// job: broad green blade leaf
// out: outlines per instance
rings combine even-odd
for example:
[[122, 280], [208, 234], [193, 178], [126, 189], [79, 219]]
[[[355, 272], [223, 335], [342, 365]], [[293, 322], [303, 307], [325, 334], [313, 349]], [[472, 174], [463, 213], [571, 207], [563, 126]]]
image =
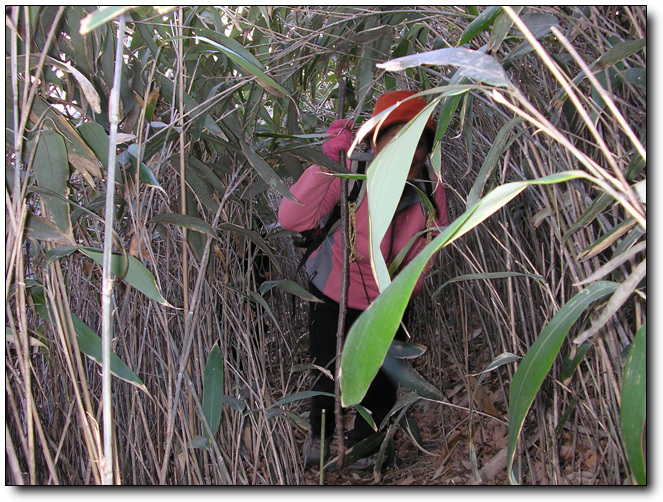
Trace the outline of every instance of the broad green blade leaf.
[[514, 127], [521, 123], [523, 119], [516, 117], [507, 122], [499, 131], [478, 173], [467, 200], [467, 207], [472, 207], [478, 201], [482, 194], [483, 189], [487, 186], [488, 181], [499, 161], [503, 156], [504, 153], [510, 146], [525, 130], [521, 129], [519, 132], [512, 136], [512, 131]]
[[[150, 298], [166, 306], [171, 306], [161, 295], [156, 285], [154, 277], [148, 269], [138, 260], [132, 256], [128, 256], [128, 270], [123, 280]], [[113, 254], [111, 261], [111, 272], [117, 276], [121, 276], [125, 269], [125, 257], [119, 254]], [[81, 252], [103, 266], [103, 251], [91, 248], [78, 248]]]
[[136, 6], [101, 6], [98, 10], [91, 13], [81, 20], [79, 33], [83, 36], [125, 12], [129, 11]]
[[551, 31], [551, 27], [555, 26], [555, 27], [559, 28], [559, 20], [554, 15], [539, 13], [528, 13], [520, 16], [520, 18], [535, 38], [540, 39], [548, 35]]
[[419, 396], [429, 399], [439, 401], [444, 400], [444, 395], [433, 385], [415, 370], [406, 361], [387, 355], [384, 360], [382, 366], [383, 370], [395, 381], [405, 388], [410, 389]]
[[279, 98], [284, 98], [288, 96], [288, 92], [274, 80], [265, 73], [261, 68], [256, 65], [254, 61], [251, 61], [237, 52], [229, 48], [206, 37], [196, 36], [196, 40], [208, 43], [219, 49], [243, 69], [256, 77], [259, 84], [271, 94]]
[[398, 71], [422, 65], [435, 65], [439, 66], [452, 65], [457, 66], [459, 73], [478, 82], [482, 82], [491, 85], [505, 87], [510, 85], [508, 78], [502, 67], [493, 57], [481, 52], [463, 48], [445, 48], [424, 53], [411, 55], [395, 59], [376, 65], [378, 67], [388, 71]]
[[513, 480], [511, 474], [517, 442], [527, 413], [532, 403], [561, 348], [563, 342], [571, 328], [581, 315], [595, 302], [613, 293], [619, 285], [612, 282], [602, 281], [592, 284], [569, 300], [553, 317], [537, 338], [523, 358], [513, 378], [510, 390], [508, 444], [507, 453], [507, 472], [509, 479]]
[[85, 142], [94, 153], [98, 159], [107, 170], [108, 167], [108, 157], [109, 137], [102, 125], [95, 122], [86, 122], [75, 128]]
[[50, 105], [39, 96], [37, 96], [33, 103], [28, 123], [31, 127], [44, 128], [58, 131], [64, 139], [69, 163], [78, 171], [82, 174], [91, 186], [94, 187], [93, 177], [101, 178], [101, 172], [99, 168], [98, 160], [94, 154], [82, 139], [76, 129], [73, 127], [68, 119], [64, 117], [62, 113]]
[[307, 290], [292, 280], [277, 280], [273, 281], [266, 281], [261, 284], [259, 292], [263, 296], [274, 287], [299, 297], [304, 300], [310, 302], [319, 302], [323, 301], [313, 295]]
[[[69, 177], [69, 165], [65, 143], [61, 135], [51, 130], [44, 130], [41, 134], [37, 145], [32, 168], [35, 174], [38, 186], [52, 191], [65, 197], [68, 191], [67, 184]], [[52, 217], [53, 221], [61, 232], [68, 236], [72, 233], [68, 204], [59, 198], [46, 195], [42, 195], [43, 201]]]
[[502, 11], [501, 7], [497, 6], [489, 6], [469, 24], [461, 36], [457, 44], [459, 47], [464, 45], [470, 41], [480, 33], [488, 28]]
[[375, 158], [367, 170], [367, 192], [369, 219], [370, 253], [371, 263], [376, 281], [381, 291], [391, 282], [388, 269], [380, 248], [383, 239], [390, 225], [400, 199], [416, 147], [418, 143], [428, 119], [441, 98], [438, 97], [430, 103], [391, 140], [387, 145]]
[[388, 354], [398, 359], [413, 359], [422, 355], [426, 352], [427, 348], [420, 344], [412, 343], [408, 343], [396, 340], [393, 340], [389, 348]]
[[53, 241], [61, 243], [70, 243], [72, 242], [70, 238], [59, 230], [55, 223], [41, 216], [28, 212], [25, 225], [26, 235], [28, 238], [47, 241]]
[[181, 213], [167, 213], [163, 214], [158, 214], [153, 216], [148, 223], [171, 224], [207, 234], [215, 238], [218, 237], [216, 232], [210, 224], [199, 218], [193, 216], [180, 214]]
[[263, 179], [267, 183], [280, 194], [285, 197], [296, 202], [296, 200], [289, 191], [280, 178], [269, 165], [266, 161], [261, 158], [244, 140], [240, 139], [242, 151], [249, 162]]
[[[72, 319], [77, 337], [79, 349], [86, 355], [93, 359], [100, 364], [102, 363], [101, 337], [76, 315], [71, 313]], [[110, 360], [110, 370], [114, 375], [146, 392], [147, 390], [140, 378], [115, 354], [111, 351]]]
[[631, 56], [639, 51], [647, 45], [647, 39], [642, 39], [628, 40], [617, 44], [600, 56], [595, 65], [599, 67], [594, 70], [603, 69], [613, 65]]
[[[140, 163], [138, 167], [139, 173], [139, 178], [141, 182], [147, 185], [155, 187], [163, 190], [161, 186], [154, 175], [151, 169], [143, 162], [141, 157]], [[128, 146], [127, 150], [135, 165], [138, 161], [138, 145], [134, 143]]]
[[568, 356], [563, 359], [562, 364], [560, 375], [560, 378], [565, 384], [568, 379], [570, 379], [577, 368], [582, 361], [585, 355], [592, 344], [590, 343], [586, 343], [581, 345], [577, 346], [575, 353], [572, 358]]
[[218, 226], [218, 230], [224, 230], [236, 232], [249, 238], [258, 248], [265, 253], [274, 267], [279, 271], [281, 270], [279, 263], [270, 247], [265, 242], [258, 232], [230, 223], [223, 223]]
[[377, 432], [378, 428], [371, 414], [371, 412], [364, 407], [360, 405], [355, 405], [355, 408], [357, 411], [366, 421], [372, 428], [373, 430]]
[[[513, 25], [513, 21], [511, 19], [505, 12], [501, 12], [494, 22], [494, 26], [490, 34], [490, 38], [486, 48], [487, 52], [492, 52], [501, 45], [504, 40], [509, 33]], [[523, 6], [518, 6], [513, 9], [518, 15], [523, 8]]]
[[204, 372], [203, 381], [203, 399], [202, 406], [204, 414], [210, 427], [212, 436], [214, 436], [218, 430], [221, 418], [224, 392], [224, 377], [223, 370], [224, 362], [218, 345], [214, 345], [209, 354]]
[[442, 248], [455, 240], [479, 224], [510, 201], [529, 185], [557, 183], [577, 178], [586, 178], [586, 174], [580, 171], [569, 171], [530, 181], [509, 183], [496, 188], [454, 221], [422, 250], [398, 275], [394, 280], [360, 316], [352, 326], [347, 336], [342, 355], [340, 377], [342, 406], [351, 406], [360, 402], [384, 360], [391, 342], [396, 332], [407, 304], [418, 279], [430, 259]]
[[642, 444], [646, 413], [647, 380], [646, 369], [646, 324], [639, 329], [631, 346], [626, 364], [622, 383], [621, 421], [622, 434], [631, 471], [637, 483], [641, 485], [647, 485], [646, 468]]

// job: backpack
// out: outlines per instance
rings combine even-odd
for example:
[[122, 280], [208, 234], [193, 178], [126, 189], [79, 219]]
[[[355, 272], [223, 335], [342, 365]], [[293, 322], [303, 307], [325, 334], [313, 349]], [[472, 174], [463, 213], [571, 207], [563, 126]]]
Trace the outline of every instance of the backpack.
[[[300, 232], [299, 235], [292, 237], [293, 246], [306, 249], [297, 267], [297, 273], [301, 269], [313, 252], [320, 246], [327, 236], [337, 230], [340, 225], [341, 204], [340, 200], [334, 207], [332, 211], [327, 217], [322, 219], [314, 228]], [[355, 151], [350, 158], [351, 162], [351, 167], [350, 171], [355, 174], [365, 174], [369, 164], [375, 156], [371, 153]], [[364, 179], [349, 179], [350, 185], [348, 188], [348, 203], [353, 203], [360, 204], [366, 192]], [[434, 212], [438, 211], [432, 194], [427, 191], [419, 195], [430, 200]], [[426, 171], [432, 172], [432, 166], [427, 162]], [[431, 179], [431, 175], [424, 175], [429, 179]], [[393, 246], [393, 231], [391, 246]], [[391, 256], [391, 247], [388, 255]]]
[[[339, 201], [335, 206], [330, 214], [322, 220], [313, 228], [308, 230], [302, 231], [297, 235], [292, 238], [293, 246], [306, 249], [298, 265], [297, 270], [301, 269], [304, 264], [312, 253], [320, 246], [327, 236], [334, 231], [340, 226], [341, 202]], [[351, 162], [350, 172], [357, 174], [365, 174], [367, 168], [374, 157], [374, 154], [356, 151], [350, 158]], [[364, 179], [350, 179], [348, 190], [348, 202], [360, 204], [365, 194]]]

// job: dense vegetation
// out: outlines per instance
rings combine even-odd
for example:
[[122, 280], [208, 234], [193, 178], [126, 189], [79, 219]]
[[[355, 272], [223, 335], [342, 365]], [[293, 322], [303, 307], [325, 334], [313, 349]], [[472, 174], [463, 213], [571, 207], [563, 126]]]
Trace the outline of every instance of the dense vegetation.
[[[307, 355], [304, 278], [295, 271], [301, 253], [277, 226], [275, 212], [288, 187], [311, 162], [335, 166], [320, 153], [324, 130], [339, 114], [354, 119], [357, 129], [369, 116], [377, 94], [396, 87], [424, 91], [439, 124], [433, 161], [445, 178], [452, 226], [426, 248], [438, 258], [414, 304], [410, 328], [416, 343], [428, 349], [402, 366], [403, 396], [387, 429], [410, 454], [408, 479], [378, 472], [367, 481], [338, 472], [327, 474], [326, 482], [625, 484], [646, 483], [644, 440], [646, 409], [646, 7], [461, 8], [457, 7], [137, 7], [27, 6], [6, 8], [6, 484], [301, 484], [317, 482], [302, 466], [300, 452], [307, 425], [304, 399], [313, 375]], [[424, 268], [398, 275], [380, 298], [378, 314], [400, 320], [408, 281]], [[369, 378], [344, 355], [343, 366], [360, 382]], [[389, 332], [350, 334], [370, 337], [379, 345], [389, 344]], [[345, 388], [344, 402], [352, 404], [354, 390]], [[388, 172], [388, 165], [376, 164], [375, 172]], [[401, 150], [413, 147], [404, 136]]]

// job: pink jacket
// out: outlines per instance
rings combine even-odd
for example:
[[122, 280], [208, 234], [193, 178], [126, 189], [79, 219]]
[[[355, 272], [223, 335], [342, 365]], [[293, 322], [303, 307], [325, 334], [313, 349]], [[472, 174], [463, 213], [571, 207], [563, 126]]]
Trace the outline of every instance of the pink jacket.
[[[287, 230], [299, 232], [312, 228], [325, 216], [331, 212], [340, 199], [340, 179], [331, 175], [315, 164], [305, 171], [297, 182], [291, 187], [290, 192], [303, 206], [284, 198], [280, 204], [278, 216], [282, 227]], [[365, 310], [380, 293], [374, 278], [370, 264], [368, 234], [368, 205], [365, 196], [356, 212], [356, 238], [355, 249], [359, 256], [356, 260], [350, 263], [349, 272], [348, 307]], [[338, 302], [340, 297], [341, 271], [341, 233], [337, 231], [327, 237], [320, 247], [308, 259], [306, 267], [313, 284], [328, 297]], [[390, 259], [393, 260], [415, 234], [426, 228], [427, 213], [420, 199], [396, 214], [395, 223], [391, 225], [381, 244], [382, 255], [387, 259], [391, 247]], [[446, 195], [443, 185], [439, 182], [434, 192], [435, 203], [437, 208], [436, 224], [443, 227], [449, 224], [447, 212]], [[409, 263], [426, 244], [425, 235], [418, 238], [408, 252], [401, 266]], [[415, 288], [415, 294], [420, 291], [423, 281], [422, 277]]]

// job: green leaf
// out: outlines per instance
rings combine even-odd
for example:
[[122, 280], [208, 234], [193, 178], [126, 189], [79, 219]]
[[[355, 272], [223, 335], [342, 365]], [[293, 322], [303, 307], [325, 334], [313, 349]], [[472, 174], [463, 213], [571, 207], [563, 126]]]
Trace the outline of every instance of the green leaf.
[[526, 415], [545, 378], [558, 354], [563, 342], [571, 328], [581, 315], [595, 302], [613, 293], [619, 285], [612, 282], [603, 281], [592, 284], [577, 294], [563, 306], [559, 310], [542, 331], [523, 358], [513, 378], [510, 389], [509, 422], [507, 457], [507, 475], [513, 483], [512, 470], [514, 457], [518, 438], [522, 429]]
[[516, 134], [512, 136], [512, 130], [524, 120], [516, 117], [508, 121], [499, 131], [477, 175], [467, 200], [467, 207], [471, 207], [477, 202], [481, 195], [483, 190], [487, 186], [488, 181], [499, 161], [503, 158], [503, 154], [510, 146], [524, 131], [524, 128]]
[[[143, 162], [141, 156], [141, 160], [138, 167], [139, 174], [139, 178], [141, 182], [147, 185], [155, 187], [163, 190], [161, 186], [158, 182], [152, 170]], [[138, 163], [138, 145], [134, 143], [128, 146], [127, 150], [134, 164]]]
[[281, 179], [267, 163], [242, 139], [240, 140], [242, 151], [249, 162], [263, 179], [267, 183], [280, 194], [285, 197], [296, 202], [296, 200], [289, 191]]
[[102, 6], [97, 10], [89, 14], [81, 20], [79, 32], [82, 36], [92, 31], [122, 14], [135, 8], [134, 6]]
[[508, 78], [501, 65], [491, 56], [484, 53], [464, 48], [444, 48], [428, 52], [406, 56], [375, 65], [387, 71], [398, 71], [422, 65], [435, 65], [439, 66], [450, 65], [457, 66], [459, 73], [478, 82], [482, 82], [491, 85], [505, 87], [510, 85]]
[[259, 233], [253, 230], [249, 229], [230, 223], [223, 223], [218, 226], [218, 230], [224, 230], [236, 232], [249, 238], [259, 249], [265, 253], [274, 267], [279, 271], [281, 270], [279, 262], [274, 255], [273, 252], [261, 237]]
[[402, 193], [415, 150], [428, 119], [442, 97], [438, 97], [431, 102], [392, 139], [380, 152], [371, 163], [367, 171], [367, 185], [369, 221], [370, 249], [371, 262], [378, 285], [381, 291], [389, 284], [390, 280], [389, 272], [380, 248], [380, 244], [390, 225]]
[[562, 365], [560, 374], [560, 378], [565, 384], [569, 378], [570, 379], [579, 365], [582, 361], [588, 350], [592, 345], [589, 343], [585, 343], [578, 346], [575, 351], [573, 358], [569, 357], [565, 357], [562, 362]]
[[155, 215], [149, 220], [148, 224], [171, 224], [207, 234], [215, 238], [218, 237], [216, 232], [210, 224], [199, 218], [193, 216], [180, 214], [181, 213], [165, 213]]
[[514, 198], [528, 186], [535, 184], [553, 184], [577, 178], [587, 178], [586, 174], [580, 171], [569, 171], [530, 181], [516, 182], [503, 185], [493, 190], [454, 221], [425, 247], [394, 279], [391, 283], [360, 316], [351, 327], [346, 339], [341, 359], [340, 383], [341, 387], [341, 401], [344, 406], [350, 406], [361, 402], [371, 382], [377, 373], [384, 360], [391, 342], [399, 326], [403, 313], [419, 277], [432, 257], [443, 247], [454, 241], [479, 224]]
[[462, 46], [470, 41], [480, 33], [488, 28], [502, 11], [501, 7], [497, 6], [491, 6], [487, 8], [472, 21], [466, 28], [460, 38], [457, 45]]
[[631, 346], [626, 364], [622, 383], [621, 404], [620, 412], [622, 433], [631, 471], [637, 483], [641, 485], [647, 485], [646, 470], [643, 448], [643, 434], [646, 418], [646, 399], [647, 395], [646, 374], [646, 323], [638, 331]]
[[203, 398], [202, 407], [203, 411], [211, 430], [211, 435], [214, 436], [218, 430], [221, 418], [223, 403], [224, 376], [223, 371], [224, 361], [218, 345], [214, 345], [209, 354], [204, 372], [203, 381]]
[[[102, 358], [101, 337], [76, 315], [71, 313], [72, 319], [76, 333], [79, 349], [86, 355], [100, 364], [102, 363]], [[115, 353], [111, 352], [110, 359], [110, 370], [112, 374], [146, 392], [148, 392], [142, 381]]]
[[28, 238], [47, 241], [64, 242], [71, 242], [71, 240], [68, 236], [61, 232], [55, 224], [42, 216], [36, 215], [28, 211], [25, 224], [26, 235]]
[[643, 39], [628, 40], [617, 44], [604, 53], [595, 63], [598, 68], [594, 68], [595, 71], [611, 66], [631, 56], [639, 51], [647, 45], [647, 41], [644, 37]]
[[[62, 136], [53, 130], [44, 130], [41, 134], [37, 145], [32, 166], [38, 186], [52, 191], [57, 194], [64, 194], [68, 192], [67, 184], [69, 177], [69, 166], [66, 147]], [[72, 232], [68, 204], [59, 198], [46, 195], [41, 196], [54, 222], [60, 231], [69, 236]]]
[[264, 281], [260, 286], [259, 293], [264, 296], [269, 291], [275, 287], [293, 295], [297, 296], [307, 302], [319, 302], [323, 301], [313, 295], [307, 290], [292, 280], [276, 280], [274, 281]]
[[[124, 281], [132, 286], [150, 298], [166, 306], [171, 306], [161, 295], [156, 285], [154, 277], [148, 269], [138, 260], [132, 256], [127, 256], [128, 264]], [[113, 254], [111, 258], [111, 272], [117, 276], [122, 276], [127, 265], [124, 256], [119, 254]], [[97, 249], [81, 247], [83, 248], [78, 248], [81, 252], [101, 265], [103, 265], [103, 252]]]
[[283, 98], [288, 96], [288, 92], [274, 80], [270, 77], [258, 66], [253, 58], [249, 58], [235, 50], [231, 49], [227, 46], [209, 39], [210, 38], [199, 36], [195, 36], [196, 40], [208, 43], [220, 50], [229, 57], [229, 58], [243, 69], [257, 78], [257, 82], [266, 90], [271, 94], [279, 98]]

